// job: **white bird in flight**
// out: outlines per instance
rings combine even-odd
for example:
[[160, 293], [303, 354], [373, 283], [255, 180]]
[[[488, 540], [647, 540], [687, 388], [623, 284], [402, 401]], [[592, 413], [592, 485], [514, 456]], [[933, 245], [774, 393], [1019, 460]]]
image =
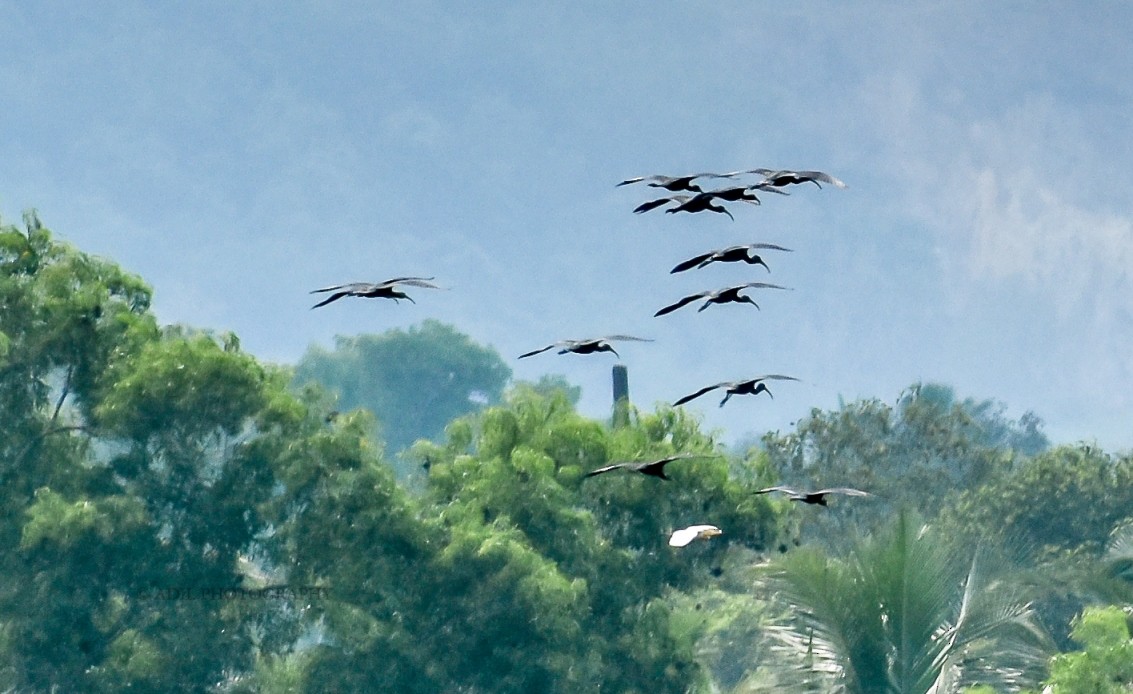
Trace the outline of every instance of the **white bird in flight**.
[[705, 539], [724, 534], [722, 530], [714, 525], [703, 524], [701, 525], [695, 525], [674, 531], [669, 540], [669, 545], [675, 547], [683, 547], [689, 544], [696, 539]]

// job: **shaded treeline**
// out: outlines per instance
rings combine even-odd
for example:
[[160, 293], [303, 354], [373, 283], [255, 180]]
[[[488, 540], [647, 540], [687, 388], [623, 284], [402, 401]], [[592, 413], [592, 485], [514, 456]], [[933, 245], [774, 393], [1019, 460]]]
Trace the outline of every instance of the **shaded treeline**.
[[[241, 350], [236, 336], [158, 325], [150, 310], [151, 288], [111, 263], [59, 243], [31, 215], [0, 233], [0, 691], [108, 691], [687, 692], [847, 688], [854, 691], [950, 691], [981, 682], [1013, 689], [1042, 679], [1048, 644], [1039, 623], [1061, 638], [1083, 604], [1128, 602], [1128, 561], [1109, 535], [1133, 509], [1133, 460], [1082, 446], [1050, 448], [1034, 416], [1011, 420], [996, 403], [958, 400], [943, 386], [915, 385], [892, 406], [866, 400], [811, 414], [794, 432], [769, 434], [751, 451], [731, 456], [682, 409], [631, 410], [626, 424], [617, 428], [576, 414], [570, 396], [552, 383], [506, 385], [511, 375], [497, 355], [442, 324], [340, 340], [339, 349], [368, 369], [314, 351], [299, 370], [262, 364]], [[871, 497], [834, 499], [826, 509], [755, 493], [773, 484], [865, 489]], [[420, 482], [411, 493], [398, 483], [374, 430], [410, 432], [390, 448], [423, 435], [399, 460]], [[643, 474], [585, 474], [611, 464], [696, 453], [665, 469], [670, 482]], [[897, 612], [883, 586], [908, 583], [910, 569], [939, 591]], [[678, 549], [666, 544], [671, 530], [711, 522], [725, 534]], [[982, 606], [1002, 617], [996, 629], [960, 638]], [[886, 640], [897, 616], [917, 628], [915, 642]], [[939, 668], [897, 667], [915, 646]], [[837, 575], [817, 597], [807, 582]], [[414, 423], [393, 422], [394, 411], [416, 413]], [[412, 340], [418, 360], [395, 359]], [[354, 405], [374, 402], [379, 419]], [[934, 650], [942, 633], [953, 651]], [[815, 597], [839, 600], [825, 611]]]

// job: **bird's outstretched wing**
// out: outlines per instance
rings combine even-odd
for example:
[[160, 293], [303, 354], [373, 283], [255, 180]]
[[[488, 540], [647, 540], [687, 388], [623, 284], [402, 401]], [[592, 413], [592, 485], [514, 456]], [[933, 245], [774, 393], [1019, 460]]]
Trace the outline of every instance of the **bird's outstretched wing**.
[[657, 199], [643, 203], [632, 211], [636, 214], [640, 214], [654, 209], [670, 202], [678, 202], [682, 204], [689, 199], [689, 196], [680, 195]]
[[311, 290], [310, 293], [317, 293], [342, 291], [344, 294], [349, 293], [368, 290], [376, 286], [372, 283], [358, 282], [354, 282]]
[[843, 487], [837, 487], [818, 490], [811, 493], [816, 495], [831, 494], [838, 494], [857, 497], [867, 497], [873, 495], [867, 492], [853, 488]]
[[519, 356], [518, 359], [526, 358], [549, 350], [553, 348], [563, 346], [565, 343], [554, 343], [545, 347], [525, 353]]
[[688, 454], [677, 454], [646, 462], [640, 462], [635, 464], [635, 469], [639, 471], [648, 474], [652, 471], [658, 470], [663, 471], [666, 465], [677, 460], [686, 459], [697, 456]]
[[774, 284], [761, 282], [750, 282], [728, 288], [730, 289], [759, 288], [765, 288], [787, 290], [793, 290], [793, 289]]
[[682, 262], [675, 266], [669, 273], [672, 274], [685, 271], [696, 267], [716, 254], [718, 251], [710, 251], [710, 252], [702, 254]]
[[755, 494], [764, 494], [774, 492], [781, 492], [792, 496], [800, 494], [799, 492], [791, 488], [783, 486], [775, 486], [761, 489], [755, 492]]
[[435, 279], [435, 277], [399, 277], [387, 280], [381, 283], [381, 286], [391, 286], [397, 284], [411, 284], [414, 286], [430, 286], [427, 283]]
[[754, 383], [767, 380], [781, 380], [800, 381], [800, 379], [790, 376], [778, 374], [768, 374], [749, 379]]
[[744, 245], [732, 247], [728, 249], [724, 251], [742, 249], [763, 250], [775, 250], [789, 252], [793, 252], [793, 249], [791, 249], [774, 244], [766, 243], [753, 243]]
[[436, 278], [402, 277], [388, 280], [380, 285], [386, 287], [391, 287], [397, 285], [402, 285], [429, 288], [442, 289], [430, 281]]
[[789, 197], [790, 193], [779, 188], [768, 184], [765, 180], [748, 187], [748, 190], [757, 190], [765, 192], [772, 192]]
[[[311, 307], [311, 309], [319, 308], [344, 297], [352, 295], [352, 292], [348, 291], [340, 291], [330, 295], [330, 296]], [[328, 289], [329, 290], [315, 290], [318, 291], [332, 291]]]
[[695, 399], [711, 391], [721, 387], [727, 387], [733, 384], [728, 382], [724, 382], [702, 388], [694, 393], [687, 395], [674, 402], [673, 406], [676, 407]]
[[697, 458], [717, 457], [717, 454], [686, 453], [679, 453], [649, 461], [624, 461], [610, 464], [586, 473], [583, 477], [588, 477], [619, 469], [625, 468], [648, 475], [659, 476], [663, 479], [668, 479], [663, 474], [657, 475], [657, 472], [663, 472], [665, 465], [678, 460]]
[[614, 464], [611, 464], [588, 472], [584, 474], [584, 478], [606, 473], [617, 469], [621, 469], [634, 464], [632, 463], [618, 463]]
[[847, 188], [847, 185], [842, 181], [824, 172], [818, 171], [796, 171], [795, 174], [801, 178], [824, 182], [839, 188]]
[[628, 335], [619, 335], [611, 335], [599, 338], [593, 341], [630, 341], [649, 342], [653, 342], [653, 339], [641, 338]]
[[751, 174], [767, 175], [761, 172], [765, 171], [770, 172], [768, 169], [754, 169], [752, 170], [738, 170], [729, 172], [720, 176], [724, 177], [733, 178], [739, 176]]
[[668, 314], [688, 304], [709, 296], [712, 292], [702, 292], [700, 293], [684, 297], [676, 302], [657, 311], [653, 316], [656, 317]]
[[734, 201], [746, 199], [751, 200], [758, 205], [758, 199], [752, 193], [748, 198], [748, 192], [754, 188], [751, 186], [740, 185], [703, 191], [702, 195], [712, 198]]
[[741, 172], [736, 172], [725, 174], [720, 174], [704, 172], [682, 176], [673, 176], [659, 175], [641, 176], [627, 179], [618, 183], [615, 187], [622, 186], [645, 181], [651, 181], [663, 185], [678, 181], [686, 180], [690, 182], [694, 179], [703, 177], [724, 178], [730, 178]]

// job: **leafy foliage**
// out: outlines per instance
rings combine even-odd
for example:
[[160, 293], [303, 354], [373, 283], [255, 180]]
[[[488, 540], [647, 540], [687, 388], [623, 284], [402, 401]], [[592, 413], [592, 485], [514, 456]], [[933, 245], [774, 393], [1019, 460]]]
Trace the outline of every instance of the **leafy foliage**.
[[[693, 642], [676, 638], [671, 631], [672, 610], [665, 597], [669, 591], [709, 583], [729, 543], [707, 544], [678, 553], [665, 545], [666, 535], [677, 526], [708, 515], [735, 532], [732, 543], [762, 548], [776, 539], [783, 521], [763, 499], [751, 495], [752, 488], [729, 478], [727, 462], [714, 457], [673, 464], [671, 483], [629, 474], [584, 480], [583, 473], [607, 462], [698, 449], [712, 454], [715, 444], [685, 414], [671, 410], [639, 416], [635, 425], [614, 430], [575, 414], [564, 392], [540, 393], [535, 388], [519, 387], [508, 396], [506, 403], [450, 425], [446, 443], [418, 442], [413, 454], [428, 467], [428, 499], [437, 511], [436, 522], [471, 547], [436, 575], [448, 581], [433, 594], [456, 597], [469, 593], [469, 584], [485, 583], [483, 560], [505, 550], [534, 573], [520, 582], [532, 587], [507, 590], [505, 614], [512, 620], [536, 614], [511, 603], [539, 585], [561, 605], [538, 617], [543, 629], [556, 628], [554, 638], [528, 632], [532, 626], [510, 620], [493, 653], [505, 653], [513, 635], [525, 644], [572, 644], [571, 634], [585, 634], [585, 650], [554, 655], [551, 662], [572, 663], [524, 683], [539, 682], [540, 691], [585, 691], [618, 682], [626, 691], [684, 691], [702, 676], [693, 659]], [[505, 584], [489, 579], [493, 599], [502, 600]], [[482, 528], [470, 536], [456, 535], [458, 528]], [[545, 557], [546, 565], [519, 558], [526, 555]], [[463, 614], [460, 606], [446, 605], [447, 615]], [[502, 674], [490, 663], [480, 662], [479, 669]], [[539, 662], [526, 655], [525, 670]], [[515, 663], [507, 663], [506, 672], [520, 672]], [[482, 611], [486, 594], [476, 599]], [[457, 551], [451, 543], [444, 554]]]
[[[114, 265], [55, 242], [33, 214], [26, 216], [24, 229], [0, 228], [0, 330], [5, 336], [4, 362], [0, 374], [0, 442], [2, 582], [0, 613], [4, 615], [3, 661], [15, 664], [5, 684], [18, 690], [119, 691], [128, 684], [135, 691], [167, 691], [184, 682], [216, 681], [225, 669], [244, 666], [250, 646], [218, 604], [189, 602], [157, 608], [150, 598], [154, 587], [181, 581], [214, 586], [238, 585], [235, 554], [251, 540], [252, 525], [243, 519], [257, 496], [249, 493], [248, 475], [236, 469], [224, 442], [259, 405], [265, 374], [249, 357], [224, 350], [209, 338], [159, 332], [149, 310], [149, 288]], [[220, 389], [226, 402], [203, 402], [198, 395]]]
[[419, 326], [392, 330], [382, 334], [336, 338], [334, 350], [311, 347], [295, 368], [295, 384], [318, 382], [338, 397], [337, 408], [344, 411], [364, 407], [376, 415], [380, 426], [380, 436], [394, 452], [404, 449], [420, 438], [436, 438], [453, 418], [479, 410], [484, 404], [498, 403], [512, 372], [495, 350], [477, 344], [451, 326], [428, 319]]
[[904, 512], [879, 535], [862, 540], [843, 558], [832, 558], [811, 547], [788, 553], [771, 566], [768, 584], [790, 608], [793, 618], [777, 632], [783, 659], [774, 668], [777, 688], [806, 690], [820, 684], [828, 691], [926, 693], [956, 692], [962, 686], [990, 682], [1000, 691], [1017, 691], [1042, 664], [1046, 639], [1034, 621], [1028, 602], [1008, 583], [989, 570], [987, 557], [966, 558]]
[[1123, 599], [1128, 593], [1128, 584], [1117, 579], [1104, 567], [1103, 553], [1112, 528], [1128, 516], [1133, 508], [1133, 456], [1113, 457], [1088, 445], [1062, 446], [1030, 458], [1019, 459], [990, 476], [981, 486], [962, 491], [940, 515], [939, 525], [958, 538], [995, 545], [1012, 554], [1018, 563], [1028, 568], [1028, 579], [1040, 590], [1035, 603], [1043, 621], [1062, 649], [1070, 647], [1069, 621], [1088, 603]]
[[1133, 689], [1133, 640], [1130, 636], [1130, 616], [1119, 607], [1090, 607], [1076, 620], [1071, 636], [1085, 647], [1081, 651], [1057, 655], [1051, 661], [1049, 678], [1043, 691], [1052, 694], [1077, 694], [1081, 693], [1122, 694]]
[[[1047, 450], [1035, 417], [1009, 421], [994, 402], [957, 401], [946, 387], [914, 386], [892, 409], [872, 400], [811, 416], [795, 434], [768, 436], [766, 450], [730, 457], [683, 409], [621, 410], [616, 427], [576, 413], [577, 390], [557, 376], [503, 390], [510, 373], [496, 354], [435, 321], [403, 332], [339, 340], [336, 352], [310, 351], [297, 371], [264, 365], [241, 351], [235, 335], [159, 326], [150, 311], [150, 289], [138, 278], [60, 242], [30, 213], [20, 228], [0, 225], [0, 691], [172, 691], [627, 692], [758, 691], [772, 688], [916, 691], [926, 683], [941, 692], [980, 682], [1013, 688], [1034, 663], [1038, 635], [1025, 604], [983, 557], [956, 552], [904, 516], [892, 528], [885, 519], [897, 503], [912, 501], [941, 517], [955, 537], [1023, 536], [1045, 545], [1025, 558], [1061, 557], [1078, 589], [1127, 596], [1129, 528], [1121, 525], [1102, 554], [1108, 529], [1129, 511], [1129, 462], [1084, 447]], [[886, 498], [819, 510], [753, 493], [779, 482], [865, 485]], [[700, 455], [671, 463], [668, 482], [626, 471], [586, 478], [586, 472], [613, 462], [648, 460], [680, 453]], [[420, 438], [397, 462], [415, 467], [421, 488], [406, 492], [374, 434], [380, 420], [393, 448]], [[821, 543], [851, 550], [844, 556], [825, 555], [797, 534], [801, 520], [820, 515], [843, 525]], [[749, 596], [753, 575], [770, 554], [783, 553], [773, 582], [785, 603]], [[676, 550], [665, 543], [673, 529], [704, 522], [721, 526], [725, 535]], [[942, 501], [953, 484], [968, 489], [957, 504]], [[768, 633], [767, 622], [781, 614], [793, 619]], [[317, 383], [344, 388], [336, 397]], [[860, 530], [886, 528], [869, 540]]]
[[1133, 456], [1113, 457], [1090, 446], [1063, 446], [1031, 458], [1022, 459], [997, 471], [981, 486], [962, 493], [946, 517], [950, 526], [959, 528], [969, 536], [995, 537], [1001, 541], [1023, 547], [1036, 557], [1052, 552], [1083, 549], [1097, 556], [1102, 552], [1110, 531], [1133, 510]]
[[974, 488], [993, 473], [1010, 465], [1014, 457], [1035, 454], [1048, 446], [1038, 418], [1029, 413], [1016, 421], [1005, 418], [1003, 406], [992, 401], [957, 400], [949, 387], [921, 383], [904, 392], [893, 407], [876, 400], [864, 400], [842, 406], [839, 410], [826, 412], [816, 409], [791, 434], [768, 434], [762, 440], [774, 467], [785, 484], [819, 487], [849, 486], [873, 492], [877, 498], [868, 503], [850, 504], [837, 515], [829, 514], [812, 530], [811, 537], [818, 539], [874, 528], [904, 506], [916, 508], [930, 518], [937, 514], [953, 490]]

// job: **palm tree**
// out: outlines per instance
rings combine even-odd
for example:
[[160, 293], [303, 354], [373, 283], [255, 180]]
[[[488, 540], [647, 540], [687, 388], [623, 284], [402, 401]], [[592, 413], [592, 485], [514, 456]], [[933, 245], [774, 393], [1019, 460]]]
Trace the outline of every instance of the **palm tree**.
[[855, 544], [844, 557], [834, 558], [807, 547], [788, 553], [769, 566], [764, 584], [787, 607], [788, 619], [769, 632], [776, 642], [777, 661], [767, 666], [779, 691], [837, 691], [852, 694], [949, 694], [979, 683], [993, 685], [997, 691], [1017, 691], [1041, 677], [1050, 647], [1049, 637], [1039, 628], [1032, 608], [1019, 591], [993, 574], [990, 561], [977, 553], [969, 560], [903, 511], [890, 527]]
[[1103, 558], [1107, 569], [1114, 578], [1125, 582], [1133, 589], [1133, 517], [1119, 524], [1111, 533], [1106, 553]]
[[1071, 554], [1069, 561], [1050, 567], [1050, 574], [1056, 590], [1071, 587], [1083, 604], [1093, 603], [1110, 604], [1133, 604], [1133, 518], [1121, 522], [1112, 530], [1104, 554], [1095, 560], [1083, 560]]

